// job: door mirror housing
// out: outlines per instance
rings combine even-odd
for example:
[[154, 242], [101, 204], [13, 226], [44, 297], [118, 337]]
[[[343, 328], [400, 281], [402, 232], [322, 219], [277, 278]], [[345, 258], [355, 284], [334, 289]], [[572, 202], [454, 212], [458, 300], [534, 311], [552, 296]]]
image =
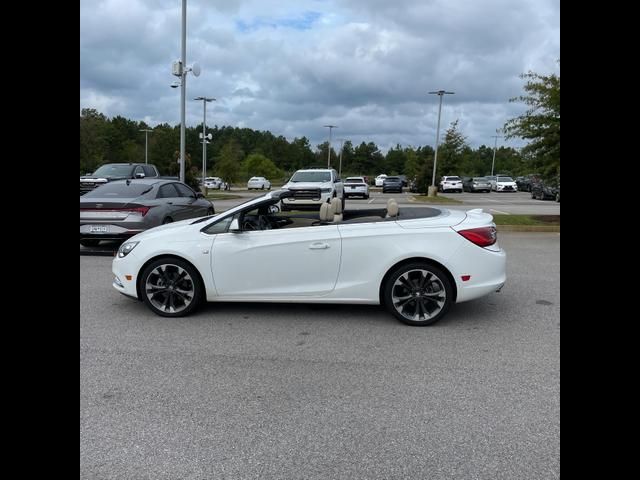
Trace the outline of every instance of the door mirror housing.
[[241, 231], [238, 218], [234, 218], [231, 223], [229, 228], [229, 232], [236, 233], [240, 233]]

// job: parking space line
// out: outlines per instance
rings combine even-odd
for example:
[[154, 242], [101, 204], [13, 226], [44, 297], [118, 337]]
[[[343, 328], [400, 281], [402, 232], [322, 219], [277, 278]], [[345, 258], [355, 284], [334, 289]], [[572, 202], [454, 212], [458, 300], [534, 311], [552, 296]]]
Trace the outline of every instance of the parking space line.
[[368, 201], [368, 204], [371, 204], [375, 199], [372, 198], [372, 199]]
[[510, 215], [510, 213], [508, 212], [506, 212], [494, 209], [489, 209], [492, 211], [503, 214]]

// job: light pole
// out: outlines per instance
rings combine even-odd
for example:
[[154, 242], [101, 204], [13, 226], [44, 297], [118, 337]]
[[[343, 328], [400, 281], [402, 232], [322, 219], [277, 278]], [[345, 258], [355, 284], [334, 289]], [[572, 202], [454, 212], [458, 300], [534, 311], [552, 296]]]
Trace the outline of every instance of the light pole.
[[437, 161], [437, 157], [439, 142], [439, 132], [441, 115], [442, 99], [445, 94], [454, 94], [454, 92], [450, 92], [443, 90], [428, 92], [430, 94], [435, 94], [440, 97], [439, 104], [438, 117], [436, 137], [436, 143], [434, 157], [433, 173], [432, 180], [432, 184], [427, 195], [431, 196], [435, 196], [437, 189], [435, 186], [436, 171]]
[[141, 129], [138, 131], [145, 132], [145, 164], [149, 163], [148, 162], [148, 133], [151, 132], [152, 134], [153, 130], [147, 129]]
[[[494, 145], [493, 153], [493, 157], [491, 171], [491, 176], [493, 176], [494, 171], [495, 159], [497, 147], [497, 140], [498, 138], [502, 138], [504, 137], [499, 135], [495, 135], [490, 137], [495, 138]], [[496, 133], [500, 133], [500, 129], [496, 129]]]
[[330, 128], [329, 129], [329, 136], [328, 155], [328, 159], [327, 168], [330, 168], [330, 162], [331, 142], [331, 133], [333, 128], [338, 128], [337, 126], [333, 125], [325, 125], [324, 127]]
[[181, 125], [180, 130], [180, 181], [184, 182], [185, 176], [185, 162], [186, 154], [185, 150], [186, 146], [185, 133], [186, 109], [186, 76], [188, 72], [192, 72], [195, 77], [200, 76], [200, 67], [196, 62], [190, 67], [186, 67], [186, 0], [182, 0], [182, 15], [181, 38], [181, 59], [173, 63], [172, 70], [172, 74], [180, 78], [180, 81], [175, 82], [170, 86], [173, 88], [181, 87], [180, 108]]
[[340, 152], [339, 159], [339, 171], [338, 178], [341, 178], [342, 159], [343, 149], [345, 139], [339, 139], [341, 142]]
[[206, 103], [214, 101], [217, 99], [210, 97], [200, 96], [193, 99], [198, 101], [201, 100], [203, 101], [204, 118], [203, 116], [203, 128], [202, 132], [203, 146], [202, 169], [202, 186], [203, 190], [205, 189], [204, 185], [205, 181], [206, 171], [206, 147], [207, 143], [206, 126]]

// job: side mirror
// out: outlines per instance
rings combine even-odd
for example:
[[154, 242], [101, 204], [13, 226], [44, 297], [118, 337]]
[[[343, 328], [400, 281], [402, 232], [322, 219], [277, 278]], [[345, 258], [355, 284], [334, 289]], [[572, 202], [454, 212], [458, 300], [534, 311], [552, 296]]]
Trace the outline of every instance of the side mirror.
[[84, 175], [88, 176], [91, 176], [91, 172], [89, 172]]
[[336, 178], [335, 182], [333, 183], [337, 183], [342, 181], [341, 180], [340, 178]]
[[139, 172], [135, 174], [135, 178], [144, 178], [145, 176], [145, 174], [141, 172]]
[[205, 198], [204, 194], [201, 192], [197, 192], [196, 195], [197, 198]]
[[229, 228], [229, 232], [236, 233], [240, 233], [241, 231], [239, 223], [239, 220], [236, 218], [232, 220], [232, 221]]
[[274, 214], [272, 213], [276, 213], [280, 212], [280, 209], [278, 205], [272, 205], [268, 207], [268, 212]]

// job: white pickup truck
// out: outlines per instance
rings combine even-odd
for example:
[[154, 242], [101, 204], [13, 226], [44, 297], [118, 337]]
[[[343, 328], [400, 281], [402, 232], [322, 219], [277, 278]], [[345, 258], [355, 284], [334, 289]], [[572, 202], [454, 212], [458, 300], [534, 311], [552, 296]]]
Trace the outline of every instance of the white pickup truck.
[[343, 211], [345, 205], [344, 186], [335, 169], [328, 169], [314, 168], [312, 169], [303, 169], [296, 171], [290, 179], [282, 188], [294, 192], [294, 196], [282, 199], [282, 210], [287, 211], [295, 209], [319, 209], [322, 203], [329, 202], [335, 197], [341, 199]]

